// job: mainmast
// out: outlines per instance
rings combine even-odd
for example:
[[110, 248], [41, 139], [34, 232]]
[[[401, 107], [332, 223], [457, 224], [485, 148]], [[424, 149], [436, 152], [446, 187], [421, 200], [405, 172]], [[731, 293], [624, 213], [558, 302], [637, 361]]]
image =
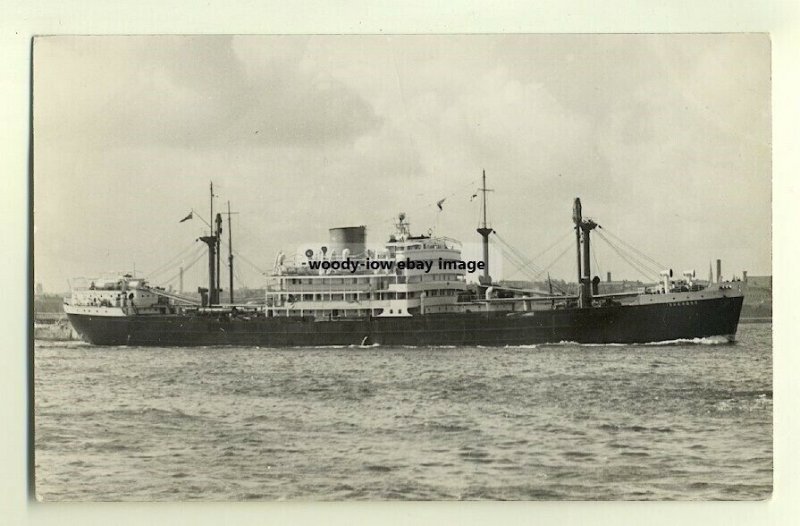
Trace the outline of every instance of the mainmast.
[[493, 229], [488, 227], [487, 222], [487, 204], [486, 193], [494, 190], [486, 188], [486, 179], [485, 170], [483, 170], [482, 183], [482, 187], [478, 189], [482, 192], [482, 215], [483, 219], [481, 227], [476, 230], [483, 238], [482, 243], [484, 268], [483, 275], [479, 281], [484, 285], [491, 285], [491, 278], [489, 274], [489, 236], [493, 231]]
[[233, 262], [234, 258], [232, 248], [232, 236], [231, 219], [230, 200], [227, 203], [228, 229], [228, 238], [229, 244], [228, 248], [229, 280], [229, 287], [230, 303], [234, 304], [234, 267]]
[[[577, 265], [579, 289], [579, 305], [581, 308], [590, 307], [592, 297], [595, 292], [592, 285], [590, 254], [590, 232], [598, 226], [592, 219], [583, 219], [580, 199], [576, 198], [574, 203], [573, 214], [573, 220], [575, 224], [577, 253]], [[583, 261], [581, 261], [581, 240], [583, 243]]]
[[582, 277], [581, 250], [581, 240], [580, 225], [582, 221], [582, 207], [580, 199], [575, 197], [573, 211], [573, 221], [575, 225], [577, 254], [577, 281], [579, 284], [579, 290]]
[[215, 236], [216, 242], [216, 279], [214, 295], [216, 304], [220, 302], [220, 293], [222, 289], [220, 285], [221, 273], [220, 256], [221, 258], [221, 246], [222, 220], [221, 214], [218, 212], [215, 218], [216, 230]]

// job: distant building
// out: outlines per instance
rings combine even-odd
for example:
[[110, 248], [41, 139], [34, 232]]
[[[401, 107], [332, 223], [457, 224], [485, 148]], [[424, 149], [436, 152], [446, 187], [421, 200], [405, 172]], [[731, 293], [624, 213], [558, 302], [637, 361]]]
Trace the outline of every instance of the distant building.
[[772, 276], [756, 276], [746, 275], [745, 283], [746, 287], [742, 312], [742, 317], [747, 318], [768, 318], [772, 316]]
[[771, 293], [772, 287], [772, 276], [754, 276], [748, 275], [745, 279], [749, 289], [754, 288], [769, 290]]
[[[752, 276], [743, 271], [742, 279], [746, 284], [744, 302], [741, 317], [746, 318], [770, 318], [772, 314], [772, 276]], [[605, 281], [599, 282], [598, 293], [603, 294], [608, 294], [628, 292], [635, 292], [643, 288], [650, 287], [655, 283], [647, 283], [637, 280], [628, 280], [614, 281], [610, 280], [611, 275], [607, 272]], [[520, 289], [535, 290], [546, 292], [550, 289], [547, 281], [506, 280], [498, 283], [502, 286]], [[554, 293], [563, 292], [569, 294], [576, 294], [577, 284], [554, 279], [552, 283]], [[704, 286], [708, 286], [708, 280], [699, 279], [695, 282]]]
[[599, 282], [598, 291], [601, 294], [608, 294], [624, 292], [635, 292], [648, 286], [652, 286], [652, 283], [645, 283], [638, 280], [634, 281], [628, 280], [624, 280], [620, 281], [611, 281]]
[[33, 335], [36, 340], [71, 340], [78, 339], [78, 336], [72, 328], [63, 309], [63, 299], [60, 295], [54, 294], [45, 294], [40, 283], [37, 283], [34, 289], [35, 293], [33, 300]]
[[[599, 283], [598, 293], [603, 294], [607, 294], [623, 292], [635, 292], [645, 287], [654, 285], [652, 283], [646, 283], [636, 280], [622, 280], [620, 281], [604, 281]], [[537, 290], [544, 292], [549, 291], [550, 284], [546, 281], [525, 281], [521, 280], [515, 281], [510, 280], [500, 281], [500, 285], [518, 289]], [[554, 292], [564, 292], [570, 294], [575, 294], [577, 289], [577, 283], [553, 279], [552, 284]]]

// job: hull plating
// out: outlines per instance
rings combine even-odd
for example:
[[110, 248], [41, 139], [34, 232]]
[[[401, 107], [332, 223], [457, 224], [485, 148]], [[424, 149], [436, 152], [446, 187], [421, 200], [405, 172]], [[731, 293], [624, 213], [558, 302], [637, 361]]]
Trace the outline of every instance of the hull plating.
[[489, 346], [568, 342], [587, 343], [640, 343], [721, 336], [732, 338], [736, 333], [743, 297], [718, 298], [687, 304], [676, 303], [561, 310], [537, 311], [510, 315], [481, 313], [430, 315], [407, 318], [384, 318], [316, 321], [312, 318], [238, 318], [192, 315], [149, 315], [122, 317], [110, 317], [70, 314], [69, 318], [76, 331], [88, 342], [99, 345], [166, 346], [192, 346], [227, 345], [277, 347], [378, 344], [383, 345], [485, 345]]

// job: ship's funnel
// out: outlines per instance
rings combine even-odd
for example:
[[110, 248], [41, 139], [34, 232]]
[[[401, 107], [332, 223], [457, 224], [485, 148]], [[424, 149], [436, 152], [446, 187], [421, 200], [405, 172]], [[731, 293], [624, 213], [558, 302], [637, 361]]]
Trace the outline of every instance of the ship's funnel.
[[341, 255], [346, 248], [352, 255], [356, 256], [364, 253], [366, 248], [366, 228], [364, 225], [355, 227], [342, 227], [329, 229], [330, 243], [330, 250]]

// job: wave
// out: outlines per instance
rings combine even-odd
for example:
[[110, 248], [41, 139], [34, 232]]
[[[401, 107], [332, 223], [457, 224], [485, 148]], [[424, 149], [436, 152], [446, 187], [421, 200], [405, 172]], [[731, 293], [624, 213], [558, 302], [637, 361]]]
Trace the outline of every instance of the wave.
[[702, 345], [726, 345], [735, 343], [726, 336], [711, 336], [709, 337], [686, 339], [680, 339], [652, 342], [646, 343], [643, 345], [654, 346], [685, 345], [685, 344]]
[[34, 346], [38, 348], [74, 348], [91, 347], [91, 344], [88, 343], [81, 340], [40, 340], [36, 339], [38, 340], [34, 340]]
[[649, 346], [693, 345], [726, 345], [735, 343], [726, 336], [709, 336], [711, 337], [691, 338], [657, 341], [642, 343], [582, 343], [563, 340], [556, 343], [549, 343], [539, 344], [542, 346], [568, 346], [591, 347], [623, 347], [638, 346], [642, 345]]
[[535, 344], [508, 344], [502, 347], [484, 347], [478, 346], [478, 348], [495, 349], [518, 349], [523, 350], [540, 349], [542, 350], [554, 347], [558, 348], [563, 347], [598, 348], [620, 348], [633, 347], [643, 345], [650, 345], [652, 344], [629, 343], [580, 343], [572, 341], [561, 341], [559, 342], [547, 342]]
[[640, 433], [673, 433], [675, 429], [665, 426], [654, 426], [650, 427], [638, 425], [628, 425], [608, 423], [604, 423], [596, 427], [604, 431], [610, 431], [614, 432], [619, 431], [626, 431]]

